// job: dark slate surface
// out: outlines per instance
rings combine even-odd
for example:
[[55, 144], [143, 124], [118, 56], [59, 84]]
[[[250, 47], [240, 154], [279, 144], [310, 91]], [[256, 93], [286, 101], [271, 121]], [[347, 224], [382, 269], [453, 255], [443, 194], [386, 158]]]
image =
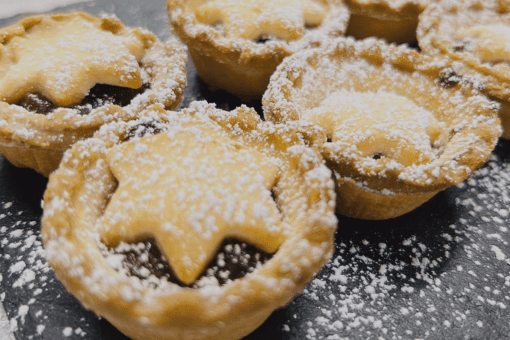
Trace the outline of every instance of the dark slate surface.
[[[338, 216], [339, 228], [336, 237], [336, 251], [331, 261], [301, 295], [285, 308], [277, 311], [258, 329], [245, 339], [331, 339], [510, 339], [510, 143], [501, 140], [490, 161], [463, 184], [440, 193], [420, 208], [402, 217], [386, 221], [368, 222]], [[60, 284], [45, 261], [39, 234], [42, 196], [47, 180], [31, 170], [14, 168], [0, 155], [0, 299], [13, 326], [16, 339], [94, 339], [115, 340], [127, 339], [106, 321], [85, 310]], [[62, 10], [83, 9], [94, 14], [115, 13], [126, 25], [147, 27], [165, 41], [169, 36], [164, 0], [143, 1], [128, 0], [98, 1], [69, 6]], [[220, 91], [210, 92], [198, 78], [189, 63], [189, 84], [182, 107], [186, 107], [193, 100], [205, 100], [216, 103], [220, 108], [231, 109], [241, 104], [239, 100]], [[5, 26], [20, 18], [0, 19], [0, 26]], [[260, 102], [245, 103], [261, 112]]]

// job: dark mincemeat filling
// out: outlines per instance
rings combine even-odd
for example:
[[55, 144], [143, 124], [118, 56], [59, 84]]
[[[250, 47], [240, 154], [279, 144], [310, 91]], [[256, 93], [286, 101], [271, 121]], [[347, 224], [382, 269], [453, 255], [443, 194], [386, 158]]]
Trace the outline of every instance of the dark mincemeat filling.
[[135, 137], [141, 137], [154, 135], [161, 132], [166, 131], [168, 127], [164, 122], [158, 121], [153, 120], [153, 121], [144, 122], [131, 127], [126, 133], [124, 137], [124, 141], [127, 141]]
[[[267, 35], [263, 35], [254, 40], [257, 44], [266, 44], [264, 43], [281, 40], [284, 40], [277, 37]], [[305, 32], [310, 32], [316, 29], [319, 26], [307, 25], [305, 27]]]
[[[134, 97], [144, 92], [149, 88], [149, 84], [143, 84], [140, 88], [136, 89], [100, 84], [97, 84], [90, 90], [88, 95], [78, 104], [69, 108], [77, 110], [79, 114], [84, 115], [88, 114], [94, 109], [107, 104], [114, 104], [122, 107], [128, 105]], [[54, 105], [50, 100], [39, 94], [34, 93], [26, 95], [16, 105], [20, 106], [31, 112], [35, 112], [41, 114], [47, 114], [61, 107]]]
[[169, 282], [176, 284], [182, 287], [188, 287], [197, 288], [201, 286], [200, 280], [204, 278], [210, 279], [214, 278], [220, 286], [223, 285], [229, 281], [241, 278], [253, 271], [272, 257], [272, 254], [266, 253], [254, 247], [234, 239], [226, 239], [221, 246], [219, 251], [204, 271], [199, 277], [196, 282], [188, 286], [179, 281], [168, 264], [166, 260], [159, 250], [154, 239], [149, 239], [144, 241], [133, 244], [128, 247], [123, 247], [120, 251], [114, 248], [108, 248], [108, 254], [123, 255], [122, 267], [126, 270], [129, 275], [137, 277], [143, 280], [153, 275], [159, 279], [164, 278]]
[[437, 79], [438, 84], [444, 88], [447, 88], [455, 86], [461, 82], [462, 80], [462, 76], [461, 76], [455, 72], [452, 68], [447, 68], [442, 71], [440, 75], [438, 81]]

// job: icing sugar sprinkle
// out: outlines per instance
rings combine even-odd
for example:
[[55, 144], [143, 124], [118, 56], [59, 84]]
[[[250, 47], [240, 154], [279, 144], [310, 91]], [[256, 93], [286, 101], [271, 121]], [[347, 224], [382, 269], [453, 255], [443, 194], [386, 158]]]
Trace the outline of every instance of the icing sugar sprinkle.
[[[499, 321], [508, 319], [510, 311], [510, 230], [507, 226], [510, 221], [510, 158], [504, 154], [508, 143], [500, 147], [485, 166], [474, 173], [470, 179], [441, 193], [431, 201], [428, 207], [410, 214], [397, 222], [392, 221], [365, 223], [340, 217], [335, 253], [326, 267], [289, 306], [275, 314], [281, 324], [281, 335], [303, 339], [426, 339], [451, 338], [460, 333], [482, 338], [490, 334], [493, 338], [502, 339], [510, 333], [509, 324]], [[75, 304], [69, 313], [83, 315], [78, 303], [64, 292], [46, 262], [38, 233], [38, 223], [19, 210], [19, 203], [0, 201], [0, 259], [1, 267], [0, 286], [4, 292], [0, 295], [14, 331], [29, 335], [33, 338], [47, 334], [59, 316], [47, 308], [46, 296], [56, 297], [55, 308], [61, 308], [62, 303]], [[93, 338], [96, 331], [91, 320], [79, 317], [71, 324], [61, 324], [60, 336]], [[27, 328], [29, 317], [36, 325], [31, 332]], [[494, 316], [498, 316], [497, 323], [492, 323]]]
[[[304, 294], [292, 303], [298, 307], [310, 303], [320, 307], [320, 316], [310, 321], [306, 312], [298, 318], [305, 322], [297, 332], [303, 331], [308, 339], [430, 339], [454, 337], [460, 333], [475, 336], [486, 337], [489, 332], [495, 338], [504, 338], [509, 333], [508, 323], [499, 329], [488, 330], [487, 315], [507, 315], [510, 304], [510, 279], [509, 270], [510, 236], [507, 229], [500, 229], [493, 219], [501, 219], [503, 224], [508, 223], [508, 204], [510, 200], [510, 164], [498, 156], [493, 156], [487, 165], [474, 173], [471, 179], [447, 191], [440, 200], [453, 199], [454, 203], [447, 207], [466, 218], [451, 219], [450, 223], [432, 216], [432, 221], [419, 221], [419, 213], [402, 222], [411, 230], [400, 230], [395, 239], [403, 238], [399, 247], [394, 239], [391, 246], [385, 243], [371, 245], [382, 239], [387, 239], [388, 225], [374, 225], [376, 229], [360, 224], [360, 229], [352, 235], [337, 234], [337, 247], [334, 257], [323, 271], [307, 288]], [[367, 230], [372, 234], [367, 241]], [[495, 271], [483, 269], [490, 266]], [[423, 226], [430, 230], [422, 231]]]

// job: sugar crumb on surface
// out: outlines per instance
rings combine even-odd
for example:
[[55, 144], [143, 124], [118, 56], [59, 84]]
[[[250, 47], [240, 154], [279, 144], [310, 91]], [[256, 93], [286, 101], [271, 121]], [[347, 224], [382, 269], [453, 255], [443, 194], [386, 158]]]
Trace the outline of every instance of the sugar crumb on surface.
[[[430, 205], [441, 210], [440, 214], [453, 211], [452, 218], [440, 219], [432, 212], [430, 220], [425, 222], [411, 218], [402, 221], [408, 230], [398, 228], [399, 232], [392, 231], [390, 222], [369, 228], [359, 221], [346, 221], [340, 218], [340, 222], [359, 224], [359, 230], [353, 232], [337, 231], [337, 246], [334, 256], [323, 271], [291, 305], [302, 310], [301, 318], [303, 323], [299, 328], [305, 333], [307, 339], [407, 339], [411, 336], [417, 339], [434, 339], [469, 334], [476, 337], [505, 338], [510, 330], [507, 323], [498, 322], [508, 317], [508, 308], [510, 287], [508, 234], [499, 230], [499, 225], [509, 223], [507, 211], [510, 194], [510, 165], [507, 157], [502, 157], [500, 149], [483, 168], [474, 172], [469, 185], [464, 184], [450, 189], [442, 195], [450, 201], [447, 208], [442, 209], [437, 206], [438, 202]], [[325, 310], [326, 314], [318, 318], [304, 306], [308, 303]]]

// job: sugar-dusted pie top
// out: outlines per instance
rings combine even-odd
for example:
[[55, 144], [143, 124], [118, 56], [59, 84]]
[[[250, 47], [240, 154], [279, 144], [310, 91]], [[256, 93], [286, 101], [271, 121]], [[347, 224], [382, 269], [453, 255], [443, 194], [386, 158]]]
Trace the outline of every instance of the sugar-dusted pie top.
[[272, 59], [278, 60], [311, 44], [319, 44], [329, 36], [337, 36], [345, 33], [349, 17], [349, 12], [342, 0], [278, 0], [274, 1], [254, 0], [235, 1], [231, 0], [167, 0], [170, 25], [177, 35], [189, 46], [202, 45], [203, 47], [225, 51], [225, 59], [240, 60], [241, 64], [248, 64], [253, 58]]
[[510, 100], [510, 3], [506, 0], [443, 0], [432, 4], [422, 13], [417, 30], [418, 43], [423, 52], [429, 54], [443, 54], [460, 63], [454, 66], [458, 73], [472, 77], [482, 83], [486, 92], [493, 97], [505, 100]]
[[101, 228], [101, 233], [105, 243], [115, 245], [121, 242], [137, 241], [142, 237], [153, 237], [179, 280], [185, 284], [192, 284], [204, 270], [225, 238], [229, 237], [242, 240], [266, 252], [275, 253], [282, 241], [281, 217], [270, 191], [278, 177], [278, 169], [267, 156], [254, 149], [235, 142], [223, 132], [211, 125], [191, 122], [171, 131], [123, 143], [111, 149], [108, 153], [107, 161], [119, 184], [106, 209]]
[[[510, 27], [510, 3], [505, 0], [440, 0], [429, 5], [420, 18], [420, 22], [417, 31], [420, 47], [428, 53], [437, 53], [441, 50], [448, 49], [452, 49], [457, 52], [461, 52], [464, 48], [469, 46], [461, 46], [465, 43], [470, 44], [469, 38], [476, 39], [483, 35], [490, 35], [489, 31], [503, 33], [507, 30], [503, 26]], [[462, 41], [465, 37], [468, 41]]]
[[360, 156], [377, 158], [388, 157], [403, 165], [407, 166], [427, 163], [433, 160], [437, 151], [432, 149], [432, 145], [438, 146], [444, 143], [445, 133], [445, 124], [438, 121], [433, 114], [404, 96], [382, 90], [375, 92], [369, 91], [363, 92], [341, 89], [326, 97], [318, 106], [303, 112], [301, 118], [308, 120], [322, 127], [334, 143], [339, 143]]
[[196, 10], [196, 16], [199, 21], [208, 24], [223, 23], [226, 37], [236, 37], [254, 40], [265, 37], [276, 37], [285, 40], [293, 40], [303, 36], [305, 26], [314, 27], [320, 25], [328, 10], [327, 2], [312, 0], [276, 0], [272, 1], [262, 0], [245, 0], [241, 1], [225, 0], [213, 0], [200, 5]]
[[83, 13], [77, 13], [73, 15], [31, 17], [0, 31], [1, 40], [0, 73], [0, 99], [13, 104], [29, 93], [39, 93], [51, 100], [57, 106], [71, 106], [80, 102], [95, 84], [105, 84], [133, 88], [139, 88], [142, 84], [139, 62], [149, 41], [155, 40], [153, 35], [140, 30], [125, 28], [119, 20], [113, 17], [106, 17], [99, 19]]

